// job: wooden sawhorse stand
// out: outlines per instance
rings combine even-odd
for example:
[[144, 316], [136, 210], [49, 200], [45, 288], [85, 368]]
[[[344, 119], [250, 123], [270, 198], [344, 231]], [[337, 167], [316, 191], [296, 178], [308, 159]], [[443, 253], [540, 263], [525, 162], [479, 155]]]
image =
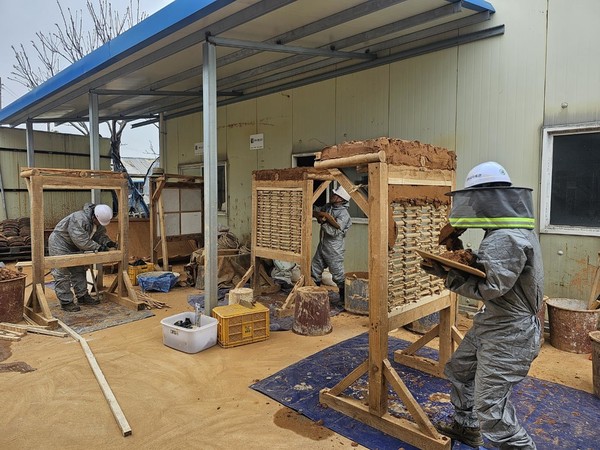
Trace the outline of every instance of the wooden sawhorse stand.
[[[52, 315], [45, 296], [44, 287], [44, 275], [48, 269], [91, 265], [95, 264], [118, 263], [118, 275], [109, 290], [103, 293], [104, 298], [115, 302], [134, 310], [138, 310], [144, 308], [144, 303], [139, 301], [127, 274], [128, 258], [128, 188], [124, 174], [107, 171], [75, 170], [35, 168], [24, 168], [20, 175], [26, 182], [30, 198], [32, 273], [32, 291], [24, 307], [24, 314], [40, 325], [56, 328], [59, 324]], [[118, 216], [120, 249], [98, 253], [87, 253], [53, 256], [44, 256], [44, 205], [43, 196], [44, 188], [55, 189], [74, 189], [87, 190], [96, 189], [115, 190], [119, 200], [119, 211]], [[102, 286], [102, 279], [97, 284], [99, 290]]]

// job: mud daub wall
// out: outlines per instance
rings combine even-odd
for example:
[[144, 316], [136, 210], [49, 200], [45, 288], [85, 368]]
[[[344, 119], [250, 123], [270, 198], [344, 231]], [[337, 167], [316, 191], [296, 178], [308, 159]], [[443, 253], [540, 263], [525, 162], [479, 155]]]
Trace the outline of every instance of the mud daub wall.
[[[447, 222], [451, 199], [445, 194], [451, 190], [448, 186], [431, 184], [411, 184], [407, 182], [402, 184], [390, 184], [388, 192], [391, 214], [397, 228], [397, 236], [393, 246], [389, 249], [388, 270], [388, 309], [407, 303], [414, 302], [426, 296], [438, 294], [444, 289], [443, 281], [424, 272], [419, 266], [421, 259], [415, 250], [420, 249], [436, 253], [441, 253], [441, 248], [438, 244], [439, 229]], [[417, 168], [417, 175], [422, 175], [424, 179], [431, 179], [433, 172], [442, 170], [454, 172], [456, 168], [456, 154], [448, 149], [419, 142], [382, 137], [370, 140], [347, 142], [324, 149], [321, 153], [321, 160], [326, 160], [384, 151], [391, 178], [395, 167]]]

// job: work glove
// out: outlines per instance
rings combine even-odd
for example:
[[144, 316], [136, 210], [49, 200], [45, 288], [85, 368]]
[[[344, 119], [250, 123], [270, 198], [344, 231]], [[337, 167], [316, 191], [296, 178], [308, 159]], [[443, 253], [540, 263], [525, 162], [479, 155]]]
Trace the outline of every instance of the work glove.
[[108, 248], [117, 248], [117, 243], [109, 240], [109, 241], [105, 243], [105, 246]]
[[101, 244], [98, 249], [98, 252], [104, 252], [109, 251], [109, 249], [107, 245], [105, 244]]
[[434, 276], [445, 279], [448, 273], [440, 263], [434, 260], [427, 260], [428, 264], [421, 262], [420, 265], [421, 269], [427, 273]]

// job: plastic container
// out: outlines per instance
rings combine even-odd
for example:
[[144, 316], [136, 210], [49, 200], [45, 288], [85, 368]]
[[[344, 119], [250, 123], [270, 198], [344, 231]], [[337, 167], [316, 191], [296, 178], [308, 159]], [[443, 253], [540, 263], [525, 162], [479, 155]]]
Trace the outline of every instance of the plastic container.
[[154, 270], [154, 263], [148, 263], [144, 265], [133, 266], [135, 265], [128, 265], [128, 275], [133, 285], [136, 286], [138, 285], [137, 277], [139, 274], [149, 272]]
[[184, 321], [187, 317], [193, 324], [195, 320], [195, 312], [186, 312], [167, 317], [161, 320], [163, 332], [163, 342], [166, 346], [188, 353], [196, 353], [211, 347], [217, 343], [217, 319], [204, 315], [200, 317], [200, 327], [194, 326], [189, 329], [173, 325], [179, 321]]
[[25, 289], [25, 284], [26, 276], [23, 275], [17, 278], [0, 281], [0, 322], [19, 323], [23, 318], [24, 301]]
[[261, 304], [257, 303], [254, 307], [248, 308], [238, 304], [217, 307], [212, 310], [212, 316], [218, 320], [217, 335], [219, 345], [226, 348], [242, 345], [265, 340], [269, 337], [270, 330], [269, 321], [269, 309]]

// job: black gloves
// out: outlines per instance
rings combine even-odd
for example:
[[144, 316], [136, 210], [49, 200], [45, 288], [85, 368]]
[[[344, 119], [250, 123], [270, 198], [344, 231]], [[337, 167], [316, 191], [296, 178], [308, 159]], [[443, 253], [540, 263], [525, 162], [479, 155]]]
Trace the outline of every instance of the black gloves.
[[117, 248], [117, 243], [114, 242], [109, 240], [105, 245], [107, 248]]
[[98, 252], [104, 252], [109, 251], [109, 249], [107, 245], [105, 244], [101, 244], [98, 249]]
[[431, 275], [446, 279], [448, 273], [440, 263], [436, 261], [432, 260], [427, 260], [427, 263], [430, 263], [430, 265], [423, 262], [421, 262], [420, 266], [422, 270]]

